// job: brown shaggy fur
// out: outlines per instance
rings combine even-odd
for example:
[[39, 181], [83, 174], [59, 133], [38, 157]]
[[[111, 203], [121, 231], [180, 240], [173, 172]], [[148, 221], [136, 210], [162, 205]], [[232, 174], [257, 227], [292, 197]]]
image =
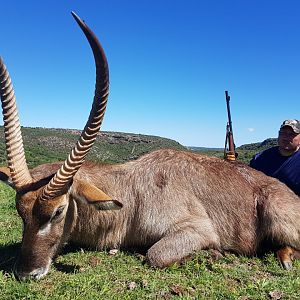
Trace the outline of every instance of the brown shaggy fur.
[[[45, 204], [33, 199], [29, 205], [30, 200], [24, 200], [25, 195], [21, 196], [18, 202], [18, 210], [23, 219], [29, 218], [24, 235], [21, 269], [28, 273], [33, 269], [27, 265], [31, 263], [36, 268], [41, 262], [40, 258], [33, 260], [28, 249], [42, 248], [38, 253], [49, 260], [65, 242], [69, 241], [97, 249], [122, 248], [147, 248], [147, 260], [152, 266], [164, 267], [181, 260], [196, 251], [203, 249], [216, 249], [220, 251], [229, 251], [246, 255], [254, 255], [259, 251], [263, 242], [267, 240], [280, 246], [290, 246], [300, 250], [300, 202], [298, 197], [282, 183], [242, 164], [230, 163], [220, 159], [191, 153], [172, 150], [159, 150], [146, 155], [135, 161], [117, 165], [102, 165], [90, 162], [85, 162], [75, 176], [67, 195]], [[100, 211], [80, 197], [76, 182], [87, 182], [123, 204], [122, 210]], [[62, 221], [52, 224], [48, 234], [37, 239], [33, 237], [43, 224], [38, 213], [34, 213], [32, 207], [37, 207], [36, 211], [42, 211], [50, 219], [51, 214], [62, 203], [68, 203], [68, 209]], [[32, 176], [37, 181], [50, 176], [60, 167], [61, 163], [42, 165], [32, 170]]]

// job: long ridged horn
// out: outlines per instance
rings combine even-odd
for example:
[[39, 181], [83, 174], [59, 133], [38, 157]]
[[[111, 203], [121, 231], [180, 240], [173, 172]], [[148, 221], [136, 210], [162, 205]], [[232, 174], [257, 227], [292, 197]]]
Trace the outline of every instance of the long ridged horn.
[[94, 56], [96, 67], [96, 81], [95, 94], [92, 107], [89, 118], [81, 135], [75, 146], [62, 166], [48, 184], [44, 188], [40, 198], [42, 200], [48, 200], [61, 194], [64, 190], [83, 163], [88, 152], [94, 143], [103, 120], [107, 102], [109, 90], [109, 74], [107, 61], [103, 50], [97, 38], [85, 23], [73, 12], [71, 13], [84, 33], [92, 49]]
[[10, 172], [13, 184], [17, 190], [23, 187], [23, 186], [32, 182], [32, 178], [29, 171], [26, 161], [21, 130], [16, 102], [16, 99], [11, 79], [2, 58], [0, 58], [0, 94], [2, 106], [5, 138], [6, 149], [7, 155], [8, 165]]

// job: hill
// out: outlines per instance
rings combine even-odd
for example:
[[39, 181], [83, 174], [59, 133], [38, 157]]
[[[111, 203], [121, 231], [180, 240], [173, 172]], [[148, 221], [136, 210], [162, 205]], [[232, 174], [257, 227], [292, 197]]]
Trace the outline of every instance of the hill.
[[[238, 153], [238, 160], [247, 164], [248, 164], [253, 156], [257, 153], [269, 148], [277, 145], [277, 139], [275, 138], [269, 138], [261, 142], [253, 143], [242, 145], [236, 148], [236, 152]], [[206, 155], [220, 157], [221, 159], [224, 155], [224, 149], [220, 148], [216, 148], [194, 147], [188, 147], [188, 150], [195, 152], [199, 152]]]
[[[157, 149], [170, 148], [181, 150], [186, 150], [186, 147], [173, 140], [155, 136], [115, 132], [100, 132], [97, 140], [88, 155], [87, 159], [109, 163], [119, 163], [137, 158], [143, 154]], [[63, 129], [33, 128], [23, 127], [22, 132], [27, 161], [30, 169], [40, 164], [60, 160], [64, 160], [78, 139], [81, 131], [69, 129]], [[6, 157], [4, 139], [4, 133], [3, 126], [0, 126], [0, 165], [6, 165]]]
[[277, 138], [269, 138], [261, 142], [254, 143], [242, 145], [237, 149], [245, 150], [249, 150], [262, 151], [266, 149], [277, 145]]
[[242, 145], [236, 149], [239, 155], [238, 158], [241, 162], [249, 163], [252, 157], [257, 153], [269, 148], [277, 145], [277, 139], [275, 138], [269, 138], [265, 140], [264, 141], [255, 143]]
[[[112, 132], [100, 132], [97, 140], [91, 150], [87, 159], [107, 163], [120, 163], [137, 158], [142, 155], [151, 151], [164, 148], [171, 148], [181, 150], [187, 150], [195, 152], [199, 152], [206, 155], [219, 157], [223, 157], [223, 149], [219, 148], [191, 147], [186, 147], [173, 140], [162, 137], [130, 133]], [[65, 159], [78, 139], [81, 131], [71, 129], [35, 128], [23, 127], [22, 130], [27, 161], [30, 169], [42, 163], [57, 161]], [[259, 143], [246, 144], [237, 148], [238, 155], [238, 160], [248, 163], [255, 153], [276, 145], [277, 139], [271, 138]], [[5, 150], [3, 126], [0, 126], [0, 165], [6, 165], [6, 155]]]

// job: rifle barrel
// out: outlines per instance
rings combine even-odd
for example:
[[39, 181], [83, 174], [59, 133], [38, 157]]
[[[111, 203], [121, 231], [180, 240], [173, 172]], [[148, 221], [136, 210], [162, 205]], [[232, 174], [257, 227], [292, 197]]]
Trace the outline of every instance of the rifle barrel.
[[228, 91], [225, 91], [226, 101], [227, 106], [228, 120], [230, 132], [233, 134], [232, 125], [231, 117], [230, 106], [230, 96], [228, 95]]

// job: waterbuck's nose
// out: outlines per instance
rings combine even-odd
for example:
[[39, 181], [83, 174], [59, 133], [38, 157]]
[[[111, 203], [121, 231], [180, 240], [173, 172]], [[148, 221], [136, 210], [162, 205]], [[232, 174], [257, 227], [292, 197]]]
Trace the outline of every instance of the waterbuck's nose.
[[47, 274], [48, 270], [48, 268], [39, 268], [29, 272], [25, 272], [16, 270], [14, 273], [18, 280], [22, 281], [29, 280], [38, 280], [45, 276]]
[[14, 269], [14, 273], [16, 277], [19, 281], [32, 280], [38, 280], [45, 276], [48, 273], [51, 262], [51, 259], [49, 262], [45, 267], [40, 267], [33, 269], [28, 269], [20, 264], [20, 258], [18, 258], [15, 264]]

